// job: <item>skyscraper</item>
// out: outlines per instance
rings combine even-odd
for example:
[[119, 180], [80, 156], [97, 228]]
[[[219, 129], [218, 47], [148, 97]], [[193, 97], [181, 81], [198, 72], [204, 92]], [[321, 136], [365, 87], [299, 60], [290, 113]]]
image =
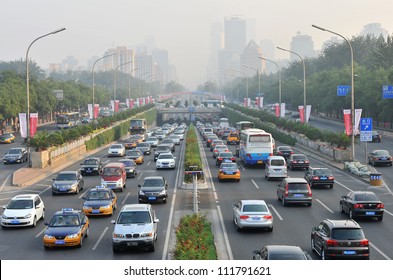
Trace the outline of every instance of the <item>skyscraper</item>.
[[231, 52], [238, 53], [238, 54], [242, 53], [244, 48], [246, 45], [246, 21], [240, 16], [232, 16], [225, 19], [225, 25], [224, 29], [225, 35], [225, 50]]
[[[290, 50], [300, 55], [303, 59], [307, 57], [311, 58], [316, 56], [316, 54], [314, 48], [314, 44], [311, 37], [312, 36], [300, 34], [300, 32], [298, 32], [296, 36], [292, 37], [292, 40], [290, 46]], [[297, 56], [291, 53], [290, 55], [290, 59], [292, 60], [297, 59]]]

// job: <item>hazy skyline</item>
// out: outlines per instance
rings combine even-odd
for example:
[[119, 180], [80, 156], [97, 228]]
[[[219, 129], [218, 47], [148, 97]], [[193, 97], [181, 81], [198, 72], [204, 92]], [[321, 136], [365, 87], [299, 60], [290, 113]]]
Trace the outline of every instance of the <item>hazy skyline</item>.
[[[371, 23], [379, 23], [392, 35], [393, 27], [393, 18], [391, 14], [393, 2], [386, 0], [375, 1], [359, 0], [330, 1], [314, 0], [300, 0], [296, 1], [284, 0], [271, 1], [257, 0], [155, 0], [143, 1], [121, 0], [106, 1], [100, 0], [77, 0], [57, 1], [53, 0], [15, 1], [0, 0], [2, 5], [0, 21], [1, 25], [0, 34], [2, 43], [0, 49], [0, 61], [11, 61], [25, 58], [27, 49], [30, 43], [39, 36], [63, 27], [68, 30], [40, 40], [33, 45], [29, 52], [29, 58], [37, 63], [42, 69], [47, 69], [50, 63], [59, 63], [68, 56], [74, 56], [81, 67], [87, 65], [87, 60], [94, 56], [102, 56], [106, 50], [119, 46], [131, 47], [144, 42], [146, 38], [154, 38], [156, 48], [167, 50], [170, 64], [176, 65], [178, 82], [191, 89], [206, 81], [206, 72], [211, 43], [211, 24], [217, 22], [224, 23], [224, 19], [233, 15], [240, 15], [253, 21], [255, 36], [254, 41], [259, 44], [261, 40], [271, 40], [275, 46], [289, 48], [292, 38], [299, 31], [312, 37], [315, 49], [319, 50], [324, 42], [331, 38], [332, 34], [312, 28], [312, 24], [321, 26], [341, 34], [348, 38], [359, 35], [365, 25]], [[289, 58], [288, 53], [276, 51], [276, 58]]]

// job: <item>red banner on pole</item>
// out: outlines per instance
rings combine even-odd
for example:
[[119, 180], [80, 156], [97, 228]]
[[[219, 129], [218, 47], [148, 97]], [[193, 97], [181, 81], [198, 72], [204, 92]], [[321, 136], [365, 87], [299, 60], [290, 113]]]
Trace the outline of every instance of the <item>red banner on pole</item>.
[[119, 100], [115, 100], [115, 112], [117, 113], [119, 110]]
[[38, 113], [30, 113], [30, 137], [34, 137], [35, 134], [37, 130], [38, 118]]
[[299, 113], [300, 117], [301, 123], [304, 123], [305, 121], [304, 106], [298, 106]]
[[279, 103], [275, 103], [275, 113], [276, 117], [279, 117], [280, 116], [280, 112]]
[[93, 113], [94, 115], [94, 119], [98, 118], [99, 112], [99, 104], [94, 104], [94, 108]]
[[352, 127], [351, 114], [351, 110], [347, 109], [344, 109], [343, 112], [344, 116], [344, 120], [345, 132], [347, 136], [352, 135]]

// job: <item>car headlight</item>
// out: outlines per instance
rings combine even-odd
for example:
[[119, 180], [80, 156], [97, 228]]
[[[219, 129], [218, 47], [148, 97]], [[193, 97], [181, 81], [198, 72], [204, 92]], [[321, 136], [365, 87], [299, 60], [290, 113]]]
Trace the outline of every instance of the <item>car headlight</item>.
[[77, 232], [76, 234], [72, 234], [67, 236], [67, 238], [77, 238], [79, 234]]
[[4, 214], [2, 214], [1, 218], [2, 216], [2, 219], [8, 219], [8, 217]]
[[124, 234], [121, 234], [113, 233], [113, 238], [124, 238]]
[[33, 217], [32, 216], [32, 214], [30, 213], [25, 216], [23, 217], [26, 219]]
[[159, 195], [165, 195], [166, 194], [166, 190], [164, 190], [160, 192]]
[[47, 234], [45, 234], [44, 237], [46, 239], [54, 239], [54, 236]]
[[110, 203], [109, 205], [100, 206], [102, 207], [100, 208], [107, 209], [111, 208], [111, 207]]
[[83, 209], [87, 209], [85, 210], [90, 209], [92, 208], [89, 206], [83, 206]]
[[147, 233], [143, 233], [142, 232], [141, 237], [152, 237], [153, 236], [153, 232], [149, 232]]
[[96, 167], [94, 168], [92, 169], [94, 170], [98, 170], [98, 168]]
[[139, 195], [145, 195], [143, 191], [140, 190], [139, 193]]

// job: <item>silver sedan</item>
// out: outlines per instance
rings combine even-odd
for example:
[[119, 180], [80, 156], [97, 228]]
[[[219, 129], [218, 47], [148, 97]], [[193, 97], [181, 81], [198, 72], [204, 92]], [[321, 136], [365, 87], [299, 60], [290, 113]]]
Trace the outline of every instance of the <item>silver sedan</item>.
[[233, 221], [238, 232], [246, 228], [261, 228], [266, 229], [270, 232], [274, 231], [273, 230], [273, 217], [265, 201], [263, 200], [241, 200], [233, 205]]

